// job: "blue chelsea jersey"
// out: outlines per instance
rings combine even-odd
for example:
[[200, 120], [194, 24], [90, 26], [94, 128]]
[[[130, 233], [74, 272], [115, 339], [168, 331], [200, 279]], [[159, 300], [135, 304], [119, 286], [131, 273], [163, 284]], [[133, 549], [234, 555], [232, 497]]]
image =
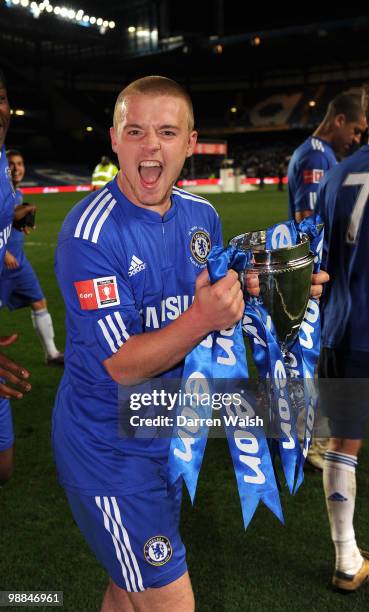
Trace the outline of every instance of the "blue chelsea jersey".
[[14, 209], [16, 198], [10, 175], [10, 172], [6, 156], [5, 146], [3, 146], [0, 152], [0, 274], [3, 269], [6, 247], [11, 231], [14, 213]]
[[[119, 190], [117, 183], [114, 179], [106, 187], [82, 200], [67, 216], [59, 236], [56, 258], [56, 273], [66, 306], [67, 341], [65, 355], [65, 372], [57, 396], [53, 420], [53, 435], [55, 456], [61, 483], [67, 488], [95, 494], [135, 491], [148, 486], [152, 464], [148, 459], [166, 463], [170, 441], [166, 439], [127, 440], [118, 437], [118, 386], [107, 373], [102, 361], [114, 355], [131, 335], [149, 332], [165, 327], [192, 304], [196, 278], [206, 264], [207, 256], [212, 246], [222, 244], [219, 218], [213, 206], [202, 197], [173, 188], [170, 208], [163, 217], [156, 212], [133, 205]], [[161, 376], [181, 378], [183, 363], [179, 365]]]
[[295, 220], [295, 213], [307, 210], [313, 211], [315, 207], [319, 184], [326, 172], [337, 163], [335, 155], [330, 145], [326, 142], [317, 137], [311, 136], [300, 145], [294, 152], [289, 163], [288, 170], [288, 196], [289, 218]]
[[317, 211], [322, 217], [325, 225], [325, 236], [322, 267], [330, 273], [330, 282], [325, 286], [322, 314], [322, 345], [331, 348], [342, 346], [359, 351], [369, 351], [369, 268], [368, 264], [369, 252], [368, 240], [369, 232], [369, 148], [367, 144], [330, 171], [322, 183], [318, 194]]

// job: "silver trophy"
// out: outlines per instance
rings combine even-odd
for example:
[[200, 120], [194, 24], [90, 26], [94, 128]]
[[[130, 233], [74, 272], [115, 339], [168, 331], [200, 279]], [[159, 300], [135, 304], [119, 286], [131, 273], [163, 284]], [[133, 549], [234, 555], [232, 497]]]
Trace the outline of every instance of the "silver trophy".
[[266, 250], [266, 230], [258, 230], [237, 236], [230, 240], [230, 244], [239, 249], [247, 251], [251, 250], [253, 254], [253, 261], [250, 267], [240, 273], [241, 284], [244, 288], [245, 300], [249, 297], [244, 279], [246, 273], [255, 273], [259, 276], [260, 296], [264, 305], [273, 322], [282, 352], [285, 354], [288, 349], [296, 338], [305, 313], [309, 298], [314, 256], [309, 250], [310, 244], [308, 237], [304, 234], [300, 235], [299, 243], [295, 245], [271, 250]]

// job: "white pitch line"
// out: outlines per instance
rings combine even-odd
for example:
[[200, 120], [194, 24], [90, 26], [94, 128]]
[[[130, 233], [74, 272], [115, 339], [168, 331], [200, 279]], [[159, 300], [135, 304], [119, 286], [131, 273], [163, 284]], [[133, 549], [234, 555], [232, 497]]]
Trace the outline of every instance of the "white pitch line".
[[57, 243], [56, 242], [50, 243], [42, 242], [26, 241], [25, 246], [32, 246], [32, 247], [36, 246], [51, 247], [55, 247]]

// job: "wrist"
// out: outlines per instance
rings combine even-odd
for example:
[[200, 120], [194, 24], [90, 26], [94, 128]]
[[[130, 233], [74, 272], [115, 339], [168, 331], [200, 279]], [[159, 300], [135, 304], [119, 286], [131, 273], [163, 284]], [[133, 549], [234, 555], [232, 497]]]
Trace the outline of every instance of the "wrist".
[[207, 321], [203, 321], [201, 314], [197, 305], [196, 300], [185, 312], [183, 316], [186, 320], [186, 328], [191, 338], [195, 344], [199, 343], [201, 341], [213, 330], [209, 328], [208, 319]]

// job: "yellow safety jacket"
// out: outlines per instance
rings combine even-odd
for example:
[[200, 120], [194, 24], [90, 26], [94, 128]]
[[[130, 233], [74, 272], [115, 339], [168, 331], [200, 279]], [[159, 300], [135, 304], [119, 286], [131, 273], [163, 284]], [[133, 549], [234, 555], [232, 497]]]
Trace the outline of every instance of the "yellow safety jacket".
[[95, 168], [92, 175], [92, 184], [95, 188], [99, 188], [103, 186], [108, 182], [113, 179], [118, 172], [118, 168], [115, 164], [111, 163], [107, 165], [102, 165], [100, 162]]

